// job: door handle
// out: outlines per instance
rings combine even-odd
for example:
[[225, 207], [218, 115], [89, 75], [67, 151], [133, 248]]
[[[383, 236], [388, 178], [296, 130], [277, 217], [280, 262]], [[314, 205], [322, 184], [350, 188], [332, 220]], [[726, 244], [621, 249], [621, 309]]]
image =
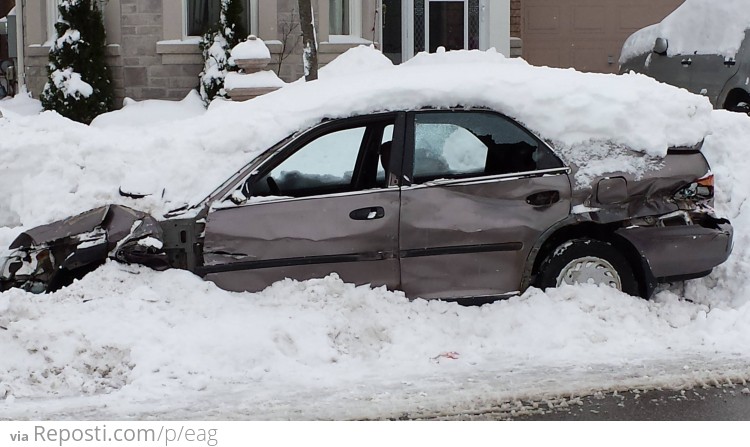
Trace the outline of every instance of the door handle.
[[353, 220], [373, 220], [382, 218], [386, 215], [383, 207], [368, 207], [366, 208], [362, 208], [352, 211], [348, 216]]
[[526, 202], [530, 205], [534, 207], [548, 207], [560, 201], [560, 195], [559, 191], [552, 190], [550, 191], [545, 191], [537, 193], [531, 195], [526, 198]]
[[681, 62], [682, 65], [684, 66], [688, 66], [692, 65], [692, 59], [688, 59], [690, 58], [686, 59], [683, 59]]
[[736, 61], [733, 59], [728, 59], [724, 61], [724, 65], [729, 66], [734, 66], [736, 65]]

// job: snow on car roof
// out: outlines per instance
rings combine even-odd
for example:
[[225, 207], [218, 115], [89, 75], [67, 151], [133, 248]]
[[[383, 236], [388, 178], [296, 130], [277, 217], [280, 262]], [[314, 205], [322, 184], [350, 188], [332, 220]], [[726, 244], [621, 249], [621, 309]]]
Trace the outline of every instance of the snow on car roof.
[[[533, 67], [518, 59], [507, 59], [497, 52], [463, 51], [419, 55], [402, 65], [392, 66], [379, 51], [362, 46], [343, 55], [331, 69], [321, 71], [321, 79], [312, 83], [293, 83], [276, 92], [242, 103], [216, 102], [200, 117], [156, 124], [99, 128], [80, 125], [47, 111], [39, 116], [0, 119], [0, 164], [15, 174], [0, 179], [2, 189], [9, 192], [0, 202], [0, 209], [9, 208], [16, 224], [30, 225], [41, 224], [104, 204], [119, 203], [158, 215], [183, 204], [197, 202], [264, 150], [293, 133], [308, 128], [326, 118], [339, 118], [379, 111], [417, 109], [424, 107], [484, 106], [515, 118], [560, 149], [601, 152], [602, 147], [629, 147], [652, 156], [663, 156], [669, 147], [698, 144], [708, 133], [711, 105], [703, 98], [639, 75], [584, 74], [573, 70]], [[119, 196], [118, 189], [122, 186], [151, 196], [136, 202]]]
[[651, 51], [657, 38], [667, 38], [669, 44], [667, 52], [670, 56], [684, 54], [716, 54], [733, 58], [737, 53], [745, 36], [745, 30], [750, 28], [750, 0], [687, 0], [660, 23], [638, 30], [625, 42], [621, 55], [620, 64], [631, 58]]

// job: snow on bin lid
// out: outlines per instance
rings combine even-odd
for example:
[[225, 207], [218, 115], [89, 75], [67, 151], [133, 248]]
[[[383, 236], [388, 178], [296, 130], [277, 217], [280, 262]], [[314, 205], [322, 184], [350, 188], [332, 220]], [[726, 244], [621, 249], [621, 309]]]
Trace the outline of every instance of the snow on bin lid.
[[246, 41], [240, 43], [231, 49], [231, 55], [235, 60], [240, 59], [270, 59], [270, 52], [263, 40], [251, 34]]
[[671, 56], [682, 54], [716, 54], [728, 57], [734, 57], [742, 44], [746, 29], [750, 28], [750, 0], [687, 0], [660, 23], [640, 30], [630, 36], [623, 47], [620, 64], [633, 57], [652, 51], [656, 39], [660, 37], [668, 39], [669, 44], [667, 54]]

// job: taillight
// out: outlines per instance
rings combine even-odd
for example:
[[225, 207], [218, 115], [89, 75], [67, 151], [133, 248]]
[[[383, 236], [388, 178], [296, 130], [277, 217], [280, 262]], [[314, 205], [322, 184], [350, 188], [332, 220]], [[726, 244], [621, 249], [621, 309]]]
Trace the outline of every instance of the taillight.
[[711, 172], [709, 174], [699, 179], [695, 182], [697, 186], [696, 189], [696, 194], [700, 197], [713, 198], [714, 194], [714, 176]]
[[696, 199], [703, 200], [712, 199], [714, 195], [714, 177], [713, 173], [708, 173], [708, 174], [676, 192], [675, 198], [680, 199]]

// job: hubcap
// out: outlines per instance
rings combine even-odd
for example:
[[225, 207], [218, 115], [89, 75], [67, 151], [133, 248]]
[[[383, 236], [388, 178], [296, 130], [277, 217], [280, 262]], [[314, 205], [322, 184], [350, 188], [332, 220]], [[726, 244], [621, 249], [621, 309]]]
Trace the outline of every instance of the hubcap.
[[586, 284], [607, 285], [616, 289], [622, 291], [622, 283], [619, 275], [616, 269], [606, 260], [596, 257], [582, 257], [574, 260], [565, 266], [557, 278], [557, 286], [579, 284]]

